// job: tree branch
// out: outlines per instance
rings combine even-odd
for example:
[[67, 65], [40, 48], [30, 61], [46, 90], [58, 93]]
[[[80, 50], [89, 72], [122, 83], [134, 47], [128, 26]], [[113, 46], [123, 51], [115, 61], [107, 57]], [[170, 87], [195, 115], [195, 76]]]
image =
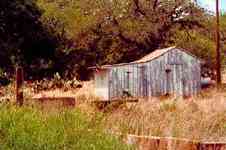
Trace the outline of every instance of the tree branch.
[[135, 13], [138, 13], [144, 16], [146, 16], [146, 13], [140, 8], [139, 4], [139, 0], [133, 0], [135, 7], [135, 11], [134, 9]]

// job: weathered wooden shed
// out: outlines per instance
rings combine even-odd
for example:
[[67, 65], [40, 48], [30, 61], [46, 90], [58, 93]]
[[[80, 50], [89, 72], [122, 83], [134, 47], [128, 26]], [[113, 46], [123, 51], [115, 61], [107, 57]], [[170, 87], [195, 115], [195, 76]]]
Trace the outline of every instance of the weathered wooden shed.
[[94, 74], [95, 86], [95, 93], [103, 100], [108, 100], [119, 99], [125, 96], [133, 97], [135, 98], [146, 97], [159, 96], [169, 94], [173, 94], [179, 96], [188, 96], [196, 94], [200, 91], [201, 87], [201, 63], [199, 59], [188, 52], [182, 49], [174, 47], [169, 48], [161, 49], [155, 51], [136, 61], [129, 63], [118, 64], [112, 65], [106, 65], [98, 67], [92, 67], [96, 70]]

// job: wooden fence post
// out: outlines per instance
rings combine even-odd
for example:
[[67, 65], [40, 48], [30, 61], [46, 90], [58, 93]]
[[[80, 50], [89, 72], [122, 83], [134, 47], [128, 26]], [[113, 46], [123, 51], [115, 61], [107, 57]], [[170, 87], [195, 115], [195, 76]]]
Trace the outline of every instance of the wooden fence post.
[[24, 78], [23, 75], [23, 68], [21, 67], [17, 67], [16, 70], [16, 101], [19, 106], [22, 106], [23, 104], [23, 87], [22, 89], [23, 85]]

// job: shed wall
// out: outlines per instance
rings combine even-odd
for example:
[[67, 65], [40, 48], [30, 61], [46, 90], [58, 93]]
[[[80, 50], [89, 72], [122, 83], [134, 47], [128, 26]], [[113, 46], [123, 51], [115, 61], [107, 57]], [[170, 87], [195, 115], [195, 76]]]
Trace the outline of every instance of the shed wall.
[[115, 67], [111, 68], [111, 70], [109, 73], [109, 97], [112, 99], [116, 99], [120, 97], [126, 96], [130, 96], [137, 97], [139, 92], [138, 89], [138, 83], [137, 85], [139, 78], [138, 79], [139, 74], [138, 67], [137, 63], [132, 65], [128, 65]]
[[95, 92], [96, 96], [97, 96], [103, 100], [109, 100], [109, 70], [101, 70], [97, 72], [96, 72], [94, 76], [95, 84]]
[[[201, 78], [200, 61], [194, 57], [178, 49], [174, 49], [155, 59], [151, 61], [144, 63], [133, 64], [118, 66], [114, 66], [110, 68], [107, 76], [105, 79], [109, 81], [103, 85], [105, 87], [97, 93], [105, 92], [105, 94], [101, 94], [103, 97], [111, 99], [117, 99], [124, 96], [141, 97], [145, 97], [158, 96], [168, 94], [184, 95], [188, 96], [190, 95], [197, 94], [201, 87], [200, 82]], [[166, 70], [170, 70], [167, 74]]]

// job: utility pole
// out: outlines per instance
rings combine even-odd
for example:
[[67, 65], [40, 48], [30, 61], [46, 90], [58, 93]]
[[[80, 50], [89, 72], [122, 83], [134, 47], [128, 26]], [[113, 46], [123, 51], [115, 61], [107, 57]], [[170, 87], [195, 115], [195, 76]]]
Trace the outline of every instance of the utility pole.
[[219, 0], [216, 0], [216, 72], [217, 80], [216, 78], [217, 82], [217, 86], [220, 86], [221, 84], [221, 60], [220, 45], [220, 29], [219, 25], [220, 27], [219, 20]]

